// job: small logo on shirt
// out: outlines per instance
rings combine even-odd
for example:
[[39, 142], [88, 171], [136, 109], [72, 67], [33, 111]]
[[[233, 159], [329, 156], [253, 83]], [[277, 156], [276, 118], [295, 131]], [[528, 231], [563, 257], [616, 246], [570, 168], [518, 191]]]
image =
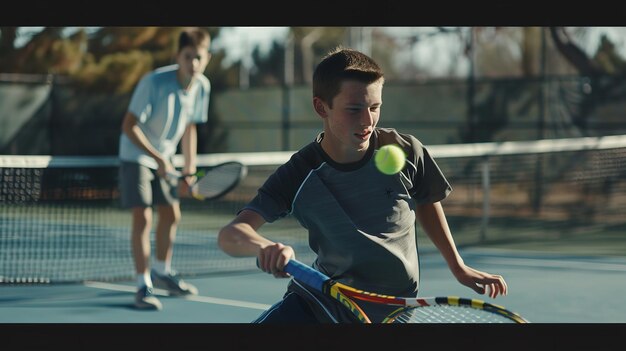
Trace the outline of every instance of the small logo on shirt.
[[387, 197], [390, 198], [393, 196], [394, 192], [395, 191], [391, 188], [386, 188], [385, 191]]

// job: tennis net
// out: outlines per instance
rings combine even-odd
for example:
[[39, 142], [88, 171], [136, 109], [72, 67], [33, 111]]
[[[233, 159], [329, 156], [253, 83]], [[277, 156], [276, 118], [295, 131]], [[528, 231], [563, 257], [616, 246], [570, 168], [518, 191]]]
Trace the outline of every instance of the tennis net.
[[[442, 145], [427, 146], [455, 190], [443, 202], [457, 245], [481, 245], [513, 240], [530, 241], [599, 235], [622, 235], [626, 226], [626, 136], [613, 136], [513, 142]], [[130, 249], [130, 212], [119, 207], [118, 176], [118, 161], [115, 157], [41, 156], [4, 155], [0, 160], [0, 283], [54, 283], [93, 280], [107, 281], [132, 279], [134, 273]], [[254, 258], [233, 258], [220, 251], [216, 242], [218, 230], [232, 219], [237, 211], [256, 194], [256, 190], [271, 172], [290, 157], [293, 152], [265, 152], [261, 153], [231, 153], [198, 155], [199, 167], [236, 159], [248, 166], [248, 175], [237, 188], [222, 198], [207, 203], [183, 198], [181, 205], [183, 213], [174, 248], [173, 267], [185, 276], [255, 269]], [[262, 227], [261, 233], [272, 239], [294, 246], [300, 260], [306, 261], [315, 257], [309, 248], [306, 232], [290, 217]], [[182, 167], [182, 158], [176, 156], [175, 166]], [[418, 234], [418, 241], [426, 236]]]

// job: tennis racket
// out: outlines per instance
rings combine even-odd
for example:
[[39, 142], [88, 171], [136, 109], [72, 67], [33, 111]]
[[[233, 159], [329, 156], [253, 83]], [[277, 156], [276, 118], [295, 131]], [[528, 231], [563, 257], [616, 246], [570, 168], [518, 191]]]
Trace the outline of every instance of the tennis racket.
[[305, 284], [339, 301], [346, 307], [363, 323], [371, 323], [370, 319], [354, 300], [365, 301], [399, 307], [384, 319], [381, 323], [529, 323], [524, 317], [501, 306], [492, 304], [479, 300], [452, 296], [419, 298], [413, 297], [400, 297], [384, 295], [359, 290], [333, 280], [324, 274], [296, 260], [291, 259], [283, 270]]
[[211, 200], [216, 199], [224, 195], [234, 189], [247, 174], [247, 167], [242, 163], [235, 161], [229, 161], [209, 167], [202, 168], [191, 174], [184, 174], [178, 171], [168, 173], [171, 177], [180, 178], [191, 176], [196, 176], [195, 182], [189, 186], [191, 196], [199, 200]]

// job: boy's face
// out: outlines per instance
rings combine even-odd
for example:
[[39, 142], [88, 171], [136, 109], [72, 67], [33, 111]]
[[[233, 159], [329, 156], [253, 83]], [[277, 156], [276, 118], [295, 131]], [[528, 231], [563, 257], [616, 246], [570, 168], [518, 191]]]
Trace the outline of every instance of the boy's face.
[[210, 54], [207, 47], [202, 47], [186, 46], [177, 54], [177, 62], [179, 66], [180, 73], [185, 77], [189, 79], [198, 74], [203, 74], [210, 58]]
[[351, 80], [342, 82], [339, 93], [333, 98], [332, 109], [318, 97], [314, 98], [314, 106], [317, 112], [324, 120], [324, 138], [321, 144], [327, 152], [339, 162], [349, 162], [360, 159], [369, 146], [370, 137], [379, 120], [382, 101], [382, 91], [383, 85], [382, 80], [369, 84]]

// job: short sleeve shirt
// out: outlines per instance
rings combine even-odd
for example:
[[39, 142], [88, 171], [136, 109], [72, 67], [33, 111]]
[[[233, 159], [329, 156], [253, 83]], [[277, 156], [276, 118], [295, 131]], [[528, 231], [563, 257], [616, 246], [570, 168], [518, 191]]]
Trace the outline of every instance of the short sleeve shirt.
[[[308, 232], [309, 247], [317, 254], [314, 267], [334, 279], [358, 289], [398, 296], [416, 296], [419, 283], [419, 267], [417, 247], [415, 205], [440, 201], [449, 195], [452, 188], [424, 145], [412, 135], [400, 133], [391, 128], [375, 128], [370, 148], [363, 159], [355, 163], [341, 164], [334, 162], [323, 150], [320, 144], [323, 134], [293, 155], [289, 161], [279, 167], [266, 181], [255, 196], [244, 208], [261, 214], [268, 223], [287, 216], [294, 216]], [[381, 146], [394, 143], [400, 146], [407, 156], [407, 164], [399, 174], [386, 175], [377, 170], [373, 162], [375, 154]]]
[[[164, 157], [171, 158], [175, 153], [187, 125], [192, 124], [203, 123], [208, 120], [208, 113], [210, 89], [210, 82], [206, 76], [200, 74], [195, 77], [189, 90], [185, 91], [177, 80], [177, 73], [178, 65], [174, 64], [157, 69], [142, 77], [132, 95], [128, 110], [137, 117], [139, 126], [150, 142]], [[122, 133], [120, 139], [119, 156], [121, 160], [139, 163], [151, 168], [157, 169], [157, 163], [153, 158], [146, 154], [128, 138], [126, 134]]]

